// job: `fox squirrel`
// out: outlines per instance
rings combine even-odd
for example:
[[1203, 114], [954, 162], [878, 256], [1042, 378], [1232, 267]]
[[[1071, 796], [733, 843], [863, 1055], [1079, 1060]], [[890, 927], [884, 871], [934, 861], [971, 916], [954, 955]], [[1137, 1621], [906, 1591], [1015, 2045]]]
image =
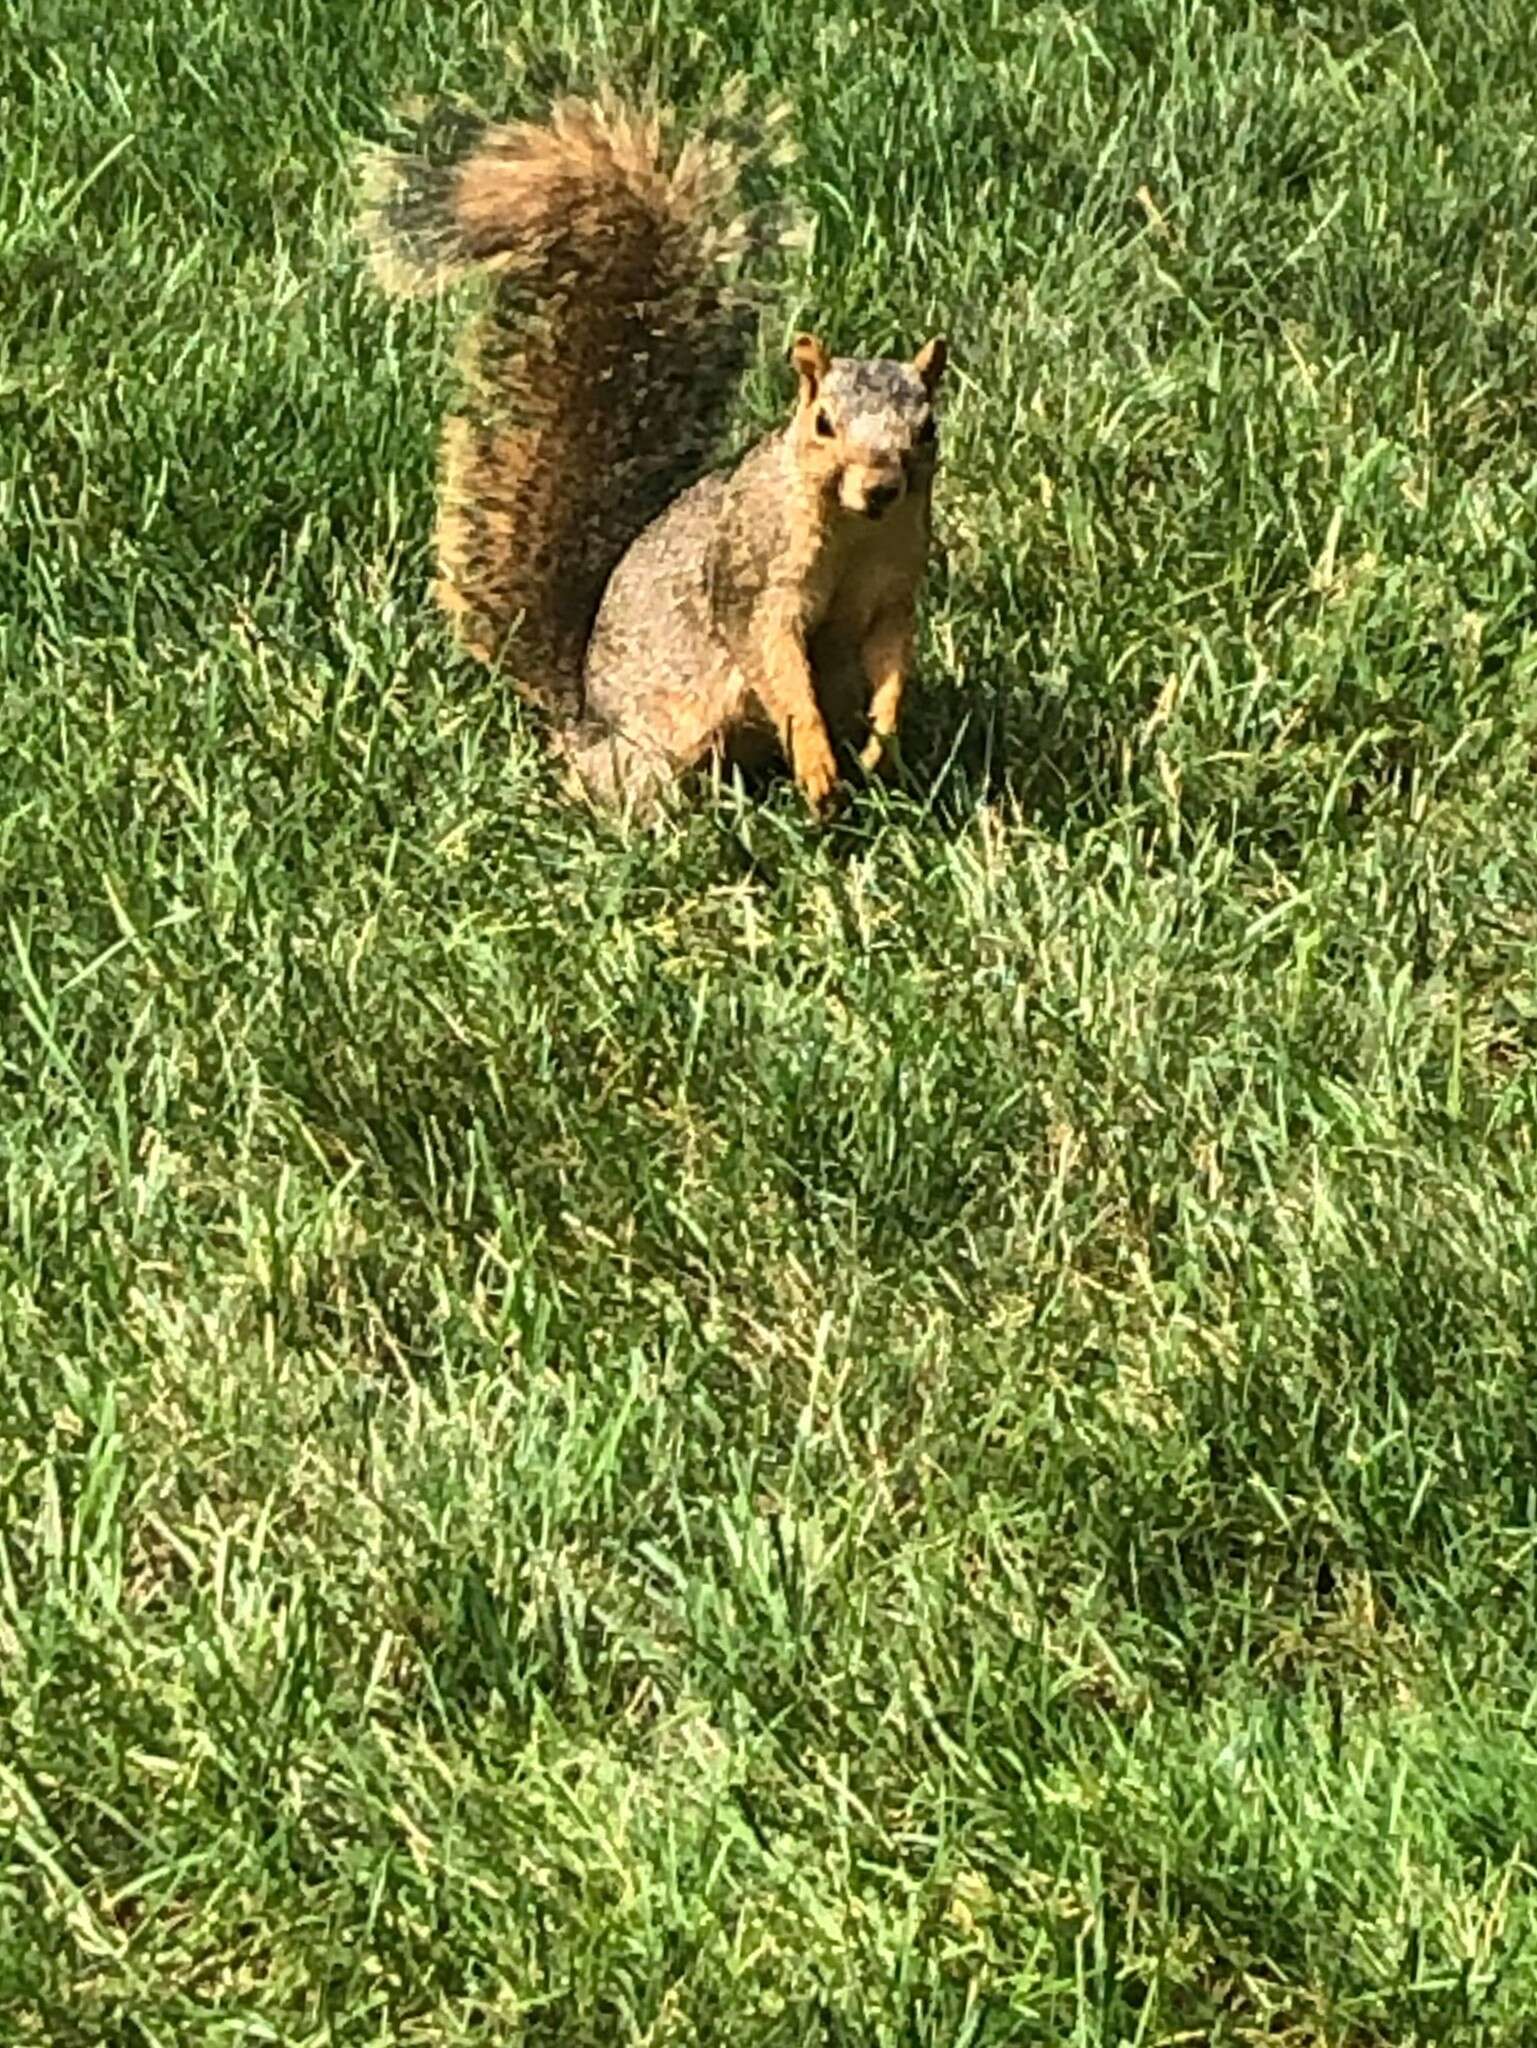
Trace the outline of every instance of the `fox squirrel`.
[[690, 768], [713, 759], [752, 765], [781, 748], [814, 811], [827, 807], [839, 778], [835, 742], [863, 739], [862, 765], [878, 773], [892, 762], [913, 647], [915, 603], [928, 552], [936, 440], [934, 405], [947, 345], [936, 336], [910, 361], [835, 357], [807, 333], [789, 351], [799, 382], [793, 416], [726, 473], [704, 473], [746, 362], [754, 312], [742, 265], [768, 238], [764, 215], [736, 211], [745, 150], [708, 131], [669, 152], [660, 119], [604, 95], [556, 102], [546, 124], [491, 125], [457, 114], [446, 155], [375, 151], [363, 222], [380, 282], [397, 293], [423, 293], [478, 267], [492, 280], [491, 306], [468, 336], [465, 405], [446, 422], [442, 447], [436, 595], [472, 655], [508, 665], [525, 695], [556, 715], [565, 760], [590, 795], [641, 805]]

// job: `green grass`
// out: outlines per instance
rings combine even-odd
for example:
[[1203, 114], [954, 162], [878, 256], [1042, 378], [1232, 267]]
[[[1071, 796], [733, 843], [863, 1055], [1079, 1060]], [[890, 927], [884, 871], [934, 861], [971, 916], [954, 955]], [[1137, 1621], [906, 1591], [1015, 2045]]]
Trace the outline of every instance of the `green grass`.
[[[20, 0], [0, 48], [0, 2039], [77, 2046], [995, 2048], [1000, 2044], [1524, 2042], [1537, 2039], [1537, 1152], [1537, 239], [1537, 18], [1523, 0], [1282, 6], [752, 0], [451, 6], [166, 0], [142, 10]], [[793, 100], [817, 242], [784, 284], [742, 425], [785, 402], [775, 353], [807, 321], [841, 348], [909, 347], [942, 323], [957, 354], [916, 738], [920, 783], [816, 835], [790, 791], [700, 797], [656, 829], [623, 832], [562, 804], [531, 721], [449, 653], [426, 602], [433, 457], [453, 309], [386, 307], [348, 236], [347, 151], [411, 92], [530, 104], [550, 82], [650, 62], [686, 108], [736, 68]]]

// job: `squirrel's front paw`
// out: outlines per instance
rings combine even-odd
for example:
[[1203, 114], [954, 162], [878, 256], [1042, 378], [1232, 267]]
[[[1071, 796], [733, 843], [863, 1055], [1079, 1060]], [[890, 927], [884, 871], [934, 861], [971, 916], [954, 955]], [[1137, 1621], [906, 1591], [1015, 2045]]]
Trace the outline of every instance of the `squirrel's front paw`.
[[860, 753], [860, 765], [865, 774], [873, 780], [889, 783], [903, 783], [907, 779], [897, 734], [893, 732], [872, 734]]
[[823, 816], [831, 809], [838, 787], [838, 773], [836, 761], [830, 745], [824, 737], [814, 741], [803, 741], [797, 746], [794, 761], [795, 778], [814, 814]]

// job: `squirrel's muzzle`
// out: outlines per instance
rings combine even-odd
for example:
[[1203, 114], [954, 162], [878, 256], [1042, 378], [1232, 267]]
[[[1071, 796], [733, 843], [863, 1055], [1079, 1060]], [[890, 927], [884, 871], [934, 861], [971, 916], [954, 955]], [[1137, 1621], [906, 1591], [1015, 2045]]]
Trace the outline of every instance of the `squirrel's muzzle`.
[[840, 495], [846, 509], [877, 520], [906, 494], [906, 476], [901, 470], [893, 471], [884, 467], [877, 469], [851, 465], [843, 471]]

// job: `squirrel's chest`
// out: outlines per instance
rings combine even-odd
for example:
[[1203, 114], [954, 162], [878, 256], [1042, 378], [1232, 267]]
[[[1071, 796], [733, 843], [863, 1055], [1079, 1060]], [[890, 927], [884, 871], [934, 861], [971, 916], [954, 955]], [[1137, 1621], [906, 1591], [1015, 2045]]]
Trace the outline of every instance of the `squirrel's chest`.
[[923, 550], [921, 533], [903, 526], [888, 532], [874, 531], [844, 546], [827, 548], [811, 566], [801, 585], [804, 624], [807, 632], [862, 640], [879, 613], [911, 597], [922, 569]]

